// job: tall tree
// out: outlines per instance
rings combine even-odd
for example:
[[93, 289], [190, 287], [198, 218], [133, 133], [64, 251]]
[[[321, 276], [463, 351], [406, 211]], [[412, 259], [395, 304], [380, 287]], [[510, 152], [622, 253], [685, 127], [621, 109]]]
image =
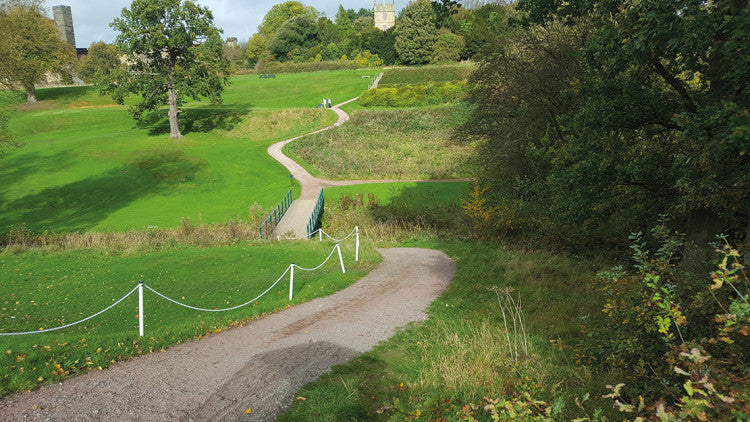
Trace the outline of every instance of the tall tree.
[[127, 72], [120, 72], [112, 77], [104, 88], [121, 105], [126, 95], [133, 93], [140, 94], [140, 101], [129, 109], [135, 118], [139, 119], [144, 112], [154, 110], [167, 103], [171, 138], [181, 138], [179, 123], [180, 106], [188, 97], [198, 101], [203, 97], [209, 97], [213, 103], [221, 102], [221, 94], [228, 80], [228, 64], [223, 55], [223, 43], [220, 30], [214, 26], [212, 13], [208, 8], [199, 6], [191, 1], [171, 0], [134, 0], [129, 9], [123, 9], [119, 17], [110, 25], [119, 32], [116, 39], [117, 48], [128, 56], [129, 68]]
[[294, 17], [286, 21], [277, 31], [275, 36], [269, 45], [269, 50], [278, 60], [283, 61], [291, 59], [298, 56], [303, 56], [314, 46], [318, 44], [318, 27], [315, 16], [308, 14], [302, 14]]
[[291, 18], [299, 15], [308, 14], [312, 15], [317, 18], [321, 14], [313, 6], [305, 6], [301, 3], [297, 1], [286, 1], [286, 2], [274, 5], [266, 14], [258, 28], [260, 34], [265, 34], [274, 35], [284, 22], [285, 22]]
[[124, 66], [121, 60], [118, 52], [116, 46], [102, 42], [96, 42], [91, 44], [88, 50], [88, 54], [79, 59], [78, 68], [78, 76], [84, 81], [88, 83], [96, 83], [109, 80], [113, 74], [121, 70]]
[[[528, 10], [531, 18], [541, 22], [553, 18], [568, 20], [577, 16], [591, 16], [596, 24], [596, 31], [585, 49], [587, 76], [581, 86], [581, 93], [586, 99], [573, 122], [593, 136], [606, 139], [618, 136], [636, 144], [645, 138], [652, 138], [670, 153], [658, 158], [673, 175], [671, 179], [655, 180], [671, 198], [671, 206], [664, 210], [680, 219], [689, 239], [704, 248], [687, 257], [690, 266], [708, 258], [713, 249], [705, 246], [718, 232], [737, 233], [750, 229], [750, 150], [750, 90], [747, 82], [750, 78], [750, 11], [748, 0], [655, 0], [636, 2], [618, 0], [606, 2], [542, 2], [520, 1], [520, 6]], [[743, 237], [750, 240], [750, 232]]]
[[416, 0], [407, 6], [401, 18], [397, 23], [397, 36], [395, 42], [395, 48], [399, 55], [400, 61], [406, 64], [428, 64], [432, 57], [432, 50], [437, 39], [437, 30], [435, 24], [435, 15], [430, 0]]
[[73, 63], [75, 59], [75, 52], [72, 47], [59, 38], [54, 22], [45, 16], [41, 6], [44, 2], [40, 0], [13, 0], [0, 3], [0, 84], [13, 88], [20, 87], [26, 91], [28, 103], [36, 103], [36, 85], [44, 80], [49, 72], [61, 71], [64, 66]]

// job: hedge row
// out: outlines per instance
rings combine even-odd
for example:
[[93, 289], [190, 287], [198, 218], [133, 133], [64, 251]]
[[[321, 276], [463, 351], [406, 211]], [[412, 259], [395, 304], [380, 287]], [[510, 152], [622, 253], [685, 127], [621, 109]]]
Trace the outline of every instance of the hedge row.
[[456, 83], [427, 84], [413, 85], [381, 85], [377, 88], [366, 91], [360, 96], [358, 103], [363, 106], [368, 107], [376, 106], [393, 107], [407, 107], [430, 106], [445, 104], [459, 101], [462, 97], [464, 92], [465, 84], [461, 82]]

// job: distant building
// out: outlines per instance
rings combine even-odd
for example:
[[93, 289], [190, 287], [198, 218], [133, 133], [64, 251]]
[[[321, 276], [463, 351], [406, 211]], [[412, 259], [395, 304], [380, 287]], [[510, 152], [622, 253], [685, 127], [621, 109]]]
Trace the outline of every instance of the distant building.
[[386, 3], [380, 4], [375, 3], [373, 10], [374, 23], [375, 27], [379, 29], [384, 31], [394, 26], [395, 26], [395, 3], [385, 4]]
[[66, 42], [74, 48], [76, 47], [71, 7], [69, 6], [60, 5], [52, 7], [54, 20], [57, 27], [59, 38]]
[[225, 44], [226, 46], [231, 47], [237, 47], [238, 43], [238, 39], [235, 37], [230, 37], [226, 39]]

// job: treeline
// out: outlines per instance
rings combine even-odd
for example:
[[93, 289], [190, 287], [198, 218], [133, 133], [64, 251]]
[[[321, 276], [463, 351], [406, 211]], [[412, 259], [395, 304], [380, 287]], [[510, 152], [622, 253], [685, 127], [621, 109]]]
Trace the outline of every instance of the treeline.
[[250, 38], [243, 55], [240, 47], [228, 52], [235, 67], [263, 65], [270, 62], [290, 62], [353, 61], [362, 66], [371, 66], [400, 64], [411, 65], [451, 62], [479, 57], [482, 48], [505, 25], [512, 10], [507, 6], [493, 3], [462, 6], [459, 0], [415, 0], [397, 14], [395, 26], [384, 31], [375, 27], [372, 9], [346, 9], [340, 5], [336, 16], [331, 20], [313, 7], [294, 1], [289, 1], [273, 6], [265, 16], [257, 32]]
[[516, 7], [525, 15], [503, 29], [473, 76], [469, 102], [476, 108], [457, 137], [486, 139], [482, 180], [487, 190], [484, 195], [495, 211], [494, 233], [523, 233], [577, 250], [627, 245], [627, 234], [655, 227], [661, 215], [668, 215], [674, 228], [685, 233], [698, 249], [686, 252], [686, 260], [700, 261], [706, 258], [716, 234], [725, 233], [737, 244], [747, 240], [750, 193], [750, 95], [746, 81], [750, 80], [749, 20], [748, 1], [671, 1], [580, 3], [541, 2], [519, 0]]

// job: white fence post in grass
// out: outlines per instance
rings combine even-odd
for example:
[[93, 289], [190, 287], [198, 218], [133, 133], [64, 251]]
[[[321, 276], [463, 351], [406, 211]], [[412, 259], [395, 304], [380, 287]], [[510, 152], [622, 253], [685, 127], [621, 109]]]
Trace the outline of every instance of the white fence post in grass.
[[319, 239], [319, 241], [322, 241], [322, 229], [318, 229]]
[[293, 295], [293, 291], [294, 271], [294, 264], [293, 262], [290, 266], [290, 280], [289, 295], [289, 299], [291, 302]]
[[138, 288], [139, 298], [139, 317], [138, 315], [139, 323], [139, 336], [142, 337], [144, 336], [144, 323], [143, 300], [143, 281], [140, 279]]
[[358, 262], [358, 258], [359, 252], [360, 242], [359, 231], [358, 226], [355, 226], [356, 238], [355, 258], [355, 262]]
[[342, 272], [343, 273], [345, 273], [345, 269], [344, 265], [341, 251], [340, 246], [341, 245], [337, 243], [336, 246], [338, 253], [338, 254], [340, 261]]

